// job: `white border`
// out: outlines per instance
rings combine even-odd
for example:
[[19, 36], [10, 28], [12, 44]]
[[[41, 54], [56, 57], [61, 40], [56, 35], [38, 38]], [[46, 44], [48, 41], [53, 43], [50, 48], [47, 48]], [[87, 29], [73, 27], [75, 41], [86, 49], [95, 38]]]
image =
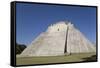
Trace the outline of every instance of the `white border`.
[[[0, 68], [12, 68], [10, 65], [10, 2], [13, 0], [0, 0]], [[27, 1], [35, 2], [41, 2], [52, 3], [56, 3], [71, 4], [86, 5], [94, 5], [99, 6], [98, 8], [98, 12], [100, 12], [100, 7], [99, 9], [100, 5], [100, 0], [30, 0]], [[34, 68], [41, 68], [39, 67], [44, 68], [77, 68], [75, 67], [80, 68], [98, 68], [100, 63], [100, 62], [93, 62], [91, 63], [82, 63], [68, 64], [53, 65], [38, 66], [34, 66], [35, 67]], [[100, 19], [98, 22], [98, 27], [99, 25], [98, 29], [99, 27], [98, 34], [99, 35], [100, 35], [100, 21], [99, 23]], [[99, 43], [100, 44], [99, 42], [98, 47], [98, 51], [100, 51]], [[98, 13], [98, 18], [100, 18], [100, 13]], [[28, 68], [29, 68], [33, 68], [33, 66], [28, 66], [29, 67]], [[22, 1], [26, 1], [28, 0], [21, 0]], [[19, 67], [22, 68], [27, 68], [25, 67]], [[98, 39], [100, 39], [100, 36], [97, 37], [99, 37]], [[98, 56], [100, 56], [99, 53]], [[17, 0], [19, 1], [21, 1], [19, 0]], [[100, 41], [100, 40], [97, 40], [99, 41]]]

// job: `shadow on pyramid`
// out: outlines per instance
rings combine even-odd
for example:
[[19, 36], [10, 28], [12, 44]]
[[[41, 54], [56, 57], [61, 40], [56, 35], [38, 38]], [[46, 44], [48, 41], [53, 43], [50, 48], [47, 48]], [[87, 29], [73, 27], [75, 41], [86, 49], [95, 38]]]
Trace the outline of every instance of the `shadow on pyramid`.
[[54, 56], [67, 55], [79, 53], [87, 53], [96, 52], [96, 47], [82, 34], [79, 30], [74, 27], [74, 25], [69, 22], [61, 21], [48, 27], [48, 29], [46, 31], [42, 33], [29, 45], [20, 55], [21, 56], [27, 57], [32, 56]]

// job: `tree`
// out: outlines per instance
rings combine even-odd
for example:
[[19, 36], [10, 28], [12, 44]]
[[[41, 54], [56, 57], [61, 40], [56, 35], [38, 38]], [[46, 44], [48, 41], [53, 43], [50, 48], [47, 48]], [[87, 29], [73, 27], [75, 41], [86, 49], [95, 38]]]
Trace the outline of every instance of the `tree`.
[[21, 54], [22, 52], [26, 47], [26, 45], [22, 44], [20, 44], [16, 43], [16, 54]]

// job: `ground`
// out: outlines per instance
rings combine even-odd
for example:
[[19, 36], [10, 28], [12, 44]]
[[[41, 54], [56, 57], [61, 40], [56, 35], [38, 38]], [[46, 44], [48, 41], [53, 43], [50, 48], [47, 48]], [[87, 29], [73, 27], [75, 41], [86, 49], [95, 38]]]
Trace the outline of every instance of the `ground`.
[[17, 57], [16, 60], [16, 64], [19, 65], [23, 65], [36, 64], [42, 64], [55, 63], [61, 63], [74, 62], [82, 62], [87, 61], [85, 62], [90, 61], [96, 61], [96, 53], [83, 53], [79, 54], [73, 54], [69, 55], [55, 56], [41, 56], [35, 57], [37, 56], [33, 57]]

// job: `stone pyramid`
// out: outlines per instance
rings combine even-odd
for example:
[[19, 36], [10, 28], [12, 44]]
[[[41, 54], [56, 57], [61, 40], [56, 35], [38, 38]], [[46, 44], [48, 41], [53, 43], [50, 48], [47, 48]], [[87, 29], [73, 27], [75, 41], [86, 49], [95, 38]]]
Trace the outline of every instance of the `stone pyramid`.
[[55, 56], [68, 54], [77, 53], [83, 53], [96, 52], [96, 47], [82, 34], [79, 30], [74, 27], [74, 25], [69, 22], [65, 21], [61, 21], [48, 27], [48, 29], [44, 32], [39, 35], [26, 49], [22, 52], [20, 56], [28, 56], [26, 57], [31, 56]]

